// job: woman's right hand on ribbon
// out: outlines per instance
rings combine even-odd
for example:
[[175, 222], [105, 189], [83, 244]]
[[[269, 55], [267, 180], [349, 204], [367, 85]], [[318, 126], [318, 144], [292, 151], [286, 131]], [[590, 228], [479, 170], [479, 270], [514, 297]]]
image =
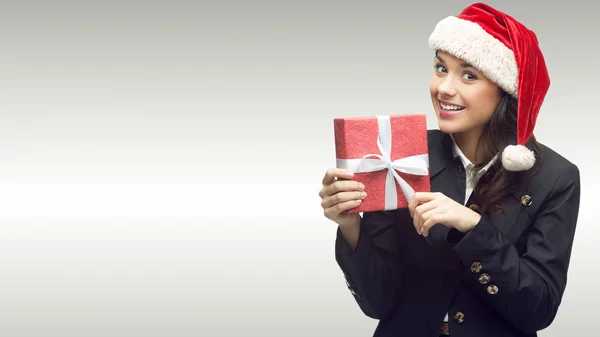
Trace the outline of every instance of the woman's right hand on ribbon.
[[336, 168], [331, 168], [326, 171], [322, 181], [323, 186], [319, 193], [322, 200], [321, 205], [324, 211], [324, 216], [335, 222], [341, 227], [360, 224], [360, 216], [358, 213], [350, 214], [343, 214], [344, 211], [351, 209], [359, 205], [366, 196], [363, 185], [356, 181], [350, 180], [353, 176], [352, 172], [344, 169]]

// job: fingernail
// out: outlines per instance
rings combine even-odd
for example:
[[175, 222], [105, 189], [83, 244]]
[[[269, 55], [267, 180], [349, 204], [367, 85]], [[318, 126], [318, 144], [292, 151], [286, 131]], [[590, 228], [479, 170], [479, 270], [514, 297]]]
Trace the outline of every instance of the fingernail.
[[424, 230], [424, 228], [422, 227], [419, 232], [421, 234], [423, 234]]
[[360, 200], [356, 200], [356, 203], [360, 203], [363, 201], [359, 199]]
[[364, 198], [368, 195], [367, 194], [366, 192], [362, 192], [361, 195], [362, 198]]
[[359, 185], [359, 187], [362, 191], [365, 187], [361, 182]]
[[353, 176], [353, 172], [347, 172], [346, 175], [348, 177], [352, 177]]

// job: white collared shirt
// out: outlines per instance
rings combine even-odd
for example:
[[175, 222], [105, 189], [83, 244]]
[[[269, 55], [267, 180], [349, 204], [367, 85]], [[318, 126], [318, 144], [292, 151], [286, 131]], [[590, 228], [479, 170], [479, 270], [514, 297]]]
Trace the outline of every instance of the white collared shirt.
[[[472, 172], [474, 168], [474, 164], [467, 158], [459, 147], [456, 143], [452, 134], [450, 134], [453, 141], [453, 153], [455, 157], [459, 157], [462, 163], [465, 170], [466, 176], [466, 181], [465, 198], [463, 203], [465, 206], [473, 191], [476, 184], [481, 177], [497, 159], [498, 155], [494, 156], [490, 162], [484, 167], [475, 175], [474, 180], [472, 178]], [[448, 314], [445, 315], [444, 322], [448, 322]]]

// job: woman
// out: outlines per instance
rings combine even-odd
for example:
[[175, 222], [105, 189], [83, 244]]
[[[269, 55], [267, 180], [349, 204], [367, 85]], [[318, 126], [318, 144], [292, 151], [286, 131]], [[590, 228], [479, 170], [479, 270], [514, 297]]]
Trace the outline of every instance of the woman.
[[428, 41], [436, 53], [430, 91], [440, 130], [428, 130], [431, 193], [416, 193], [407, 209], [351, 214], [343, 213], [368, 196], [347, 170], [333, 168], [326, 172], [320, 194], [325, 216], [337, 223], [336, 259], [345, 276], [349, 288], [361, 310], [368, 316], [380, 320], [374, 336], [537, 336], [537, 331], [548, 327], [555, 318], [566, 286], [567, 274], [579, 207], [580, 181], [578, 168], [549, 148], [535, 141], [533, 127], [550, 82], [535, 34], [513, 18], [485, 4], [477, 3], [466, 8], [456, 17], [449, 17], [439, 22]]

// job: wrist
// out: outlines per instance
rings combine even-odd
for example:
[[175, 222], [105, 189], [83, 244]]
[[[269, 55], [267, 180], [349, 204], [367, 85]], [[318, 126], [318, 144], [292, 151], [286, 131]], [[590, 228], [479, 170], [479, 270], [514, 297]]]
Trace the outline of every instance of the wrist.
[[471, 215], [467, 220], [462, 228], [457, 228], [460, 232], [465, 233], [469, 232], [470, 231], [475, 227], [477, 226], [481, 219], [481, 215], [480, 214], [473, 211], [471, 211]]
[[360, 227], [360, 222], [361, 218], [359, 214], [355, 214], [355, 215], [348, 219], [344, 219], [347, 221], [340, 221], [339, 220], [338, 225], [341, 230], [347, 230], [347, 229]]

